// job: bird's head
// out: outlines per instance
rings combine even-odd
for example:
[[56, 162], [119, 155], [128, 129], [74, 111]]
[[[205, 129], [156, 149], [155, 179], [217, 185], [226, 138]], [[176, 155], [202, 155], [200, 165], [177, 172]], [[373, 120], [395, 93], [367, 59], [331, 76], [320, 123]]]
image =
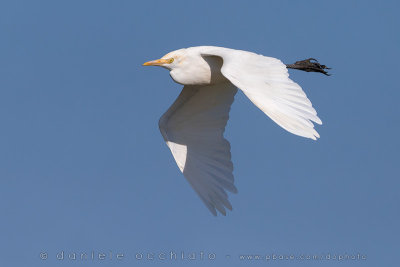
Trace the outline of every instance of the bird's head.
[[156, 60], [149, 61], [144, 63], [143, 66], [160, 66], [165, 68], [171, 70], [179, 66], [185, 57], [185, 50], [187, 49], [180, 49], [169, 53], [165, 55], [161, 58]]

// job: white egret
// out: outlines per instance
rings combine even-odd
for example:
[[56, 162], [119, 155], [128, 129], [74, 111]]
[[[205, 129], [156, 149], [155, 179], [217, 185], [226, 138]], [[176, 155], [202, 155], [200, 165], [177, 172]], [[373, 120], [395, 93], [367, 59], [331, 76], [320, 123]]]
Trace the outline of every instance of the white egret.
[[310, 59], [286, 65], [276, 58], [267, 57], [250, 52], [220, 47], [206, 46], [199, 46], [174, 51], [167, 54], [160, 59], [147, 62], [143, 66], [160, 66], [170, 70], [170, 75], [175, 82], [184, 85], [183, 90], [174, 103], [159, 120], [159, 128], [164, 139], [171, 151], [179, 168], [192, 187], [213, 215], [217, 215], [216, 209], [225, 216], [226, 209], [233, 210], [226, 191], [238, 192], [234, 184], [233, 165], [231, 161], [230, 144], [223, 135], [229, 116], [230, 107], [238, 88], [263, 112], [284, 129], [294, 134], [315, 140], [320, 136], [315, 129], [313, 123], [322, 124], [310, 101], [300, 86], [288, 78], [288, 68], [293, 68], [308, 71], [320, 72], [328, 75], [324, 70], [329, 68]]

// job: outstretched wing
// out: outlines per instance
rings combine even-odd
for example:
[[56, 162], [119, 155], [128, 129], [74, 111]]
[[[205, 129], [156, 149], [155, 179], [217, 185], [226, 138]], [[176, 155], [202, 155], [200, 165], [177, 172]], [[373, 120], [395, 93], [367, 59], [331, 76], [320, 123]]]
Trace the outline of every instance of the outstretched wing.
[[231, 49], [218, 47], [203, 47], [202, 54], [204, 57], [211, 56], [220, 56], [223, 60], [223, 64], [220, 72], [236, 86], [241, 89], [244, 93], [252, 102], [281, 127], [294, 134], [316, 140], [319, 136], [312, 122], [322, 124], [321, 120], [318, 118], [317, 113], [301, 87], [290, 79], [286, 66], [280, 60], [245, 51]]
[[204, 86], [185, 86], [177, 99], [164, 115], [160, 119], [159, 124], [160, 130], [176, 161], [178, 166], [192, 187], [211, 212], [217, 216], [216, 209], [224, 215], [226, 214], [225, 207], [231, 210], [232, 206], [228, 200], [228, 196], [225, 190], [236, 193], [238, 189], [234, 186], [233, 165], [231, 161], [230, 146], [229, 142], [223, 137], [224, 130], [229, 117], [230, 107], [237, 91], [236, 87], [229, 82], [214, 85]]

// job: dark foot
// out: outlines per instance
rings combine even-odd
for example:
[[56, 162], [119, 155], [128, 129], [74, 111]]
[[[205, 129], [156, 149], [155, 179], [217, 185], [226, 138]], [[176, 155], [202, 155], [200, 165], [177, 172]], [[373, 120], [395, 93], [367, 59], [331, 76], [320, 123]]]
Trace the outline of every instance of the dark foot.
[[304, 60], [295, 62], [294, 64], [288, 64], [286, 65], [288, 69], [289, 68], [296, 69], [308, 72], [317, 72], [322, 73], [328, 76], [331, 76], [324, 70], [327, 69], [331, 69], [323, 65], [319, 64], [317, 60], [313, 58], [311, 58]]

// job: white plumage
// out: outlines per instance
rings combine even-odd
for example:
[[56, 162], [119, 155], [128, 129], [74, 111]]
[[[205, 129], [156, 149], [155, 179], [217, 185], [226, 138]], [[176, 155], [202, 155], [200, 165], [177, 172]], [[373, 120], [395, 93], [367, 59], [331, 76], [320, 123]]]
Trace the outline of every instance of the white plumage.
[[315, 140], [319, 137], [312, 122], [322, 124], [310, 101], [299, 85], [290, 80], [286, 66], [280, 60], [245, 51], [219, 47], [201, 46], [174, 51], [157, 60], [147, 62], [143, 65], [154, 65], [161, 66], [170, 70], [170, 75], [176, 82], [184, 85], [182, 92], [170, 108], [160, 119], [159, 124], [160, 130], [178, 165], [185, 177], [204, 203], [213, 214], [217, 215], [216, 210], [225, 215], [225, 208], [232, 209], [226, 191], [237, 192], [234, 182], [229, 142], [225, 139], [223, 135], [229, 116], [230, 107], [238, 88], [260, 109], [281, 127], [294, 134]]

